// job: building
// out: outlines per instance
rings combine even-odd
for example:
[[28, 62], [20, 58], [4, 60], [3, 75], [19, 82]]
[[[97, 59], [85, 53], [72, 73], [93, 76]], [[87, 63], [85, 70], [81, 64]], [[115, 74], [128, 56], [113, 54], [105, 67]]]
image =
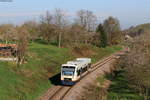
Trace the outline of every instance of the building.
[[0, 44], [0, 57], [15, 57], [17, 52], [17, 45], [15, 44]]

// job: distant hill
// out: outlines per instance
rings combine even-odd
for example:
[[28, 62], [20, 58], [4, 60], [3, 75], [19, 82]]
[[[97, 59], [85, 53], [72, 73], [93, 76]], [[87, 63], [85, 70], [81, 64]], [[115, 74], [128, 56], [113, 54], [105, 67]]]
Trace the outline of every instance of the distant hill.
[[143, 24], [135, 26], [136, 27], [130, 27], [127, 31], [126, 29], [127, 34], [133, 37], [137, 36], [144, 33], [150, 33], [150, 23], [145, 23], [147, 24]]
[[150, 32], [150, 23], [145, 23], [147, 24], [142, 24], [137, 26], [132, 29], [135, 31], [137, 31], [141, 29], [145, 31], [146, 32]]

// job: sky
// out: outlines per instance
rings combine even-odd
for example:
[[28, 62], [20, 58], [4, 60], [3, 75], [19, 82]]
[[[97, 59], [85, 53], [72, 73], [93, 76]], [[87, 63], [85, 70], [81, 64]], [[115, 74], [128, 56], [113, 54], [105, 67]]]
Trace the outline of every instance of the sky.
[[82, 9], [93, 11], [95, 15], [97, 15], [99, 20], [102, 22], [104, 22], [102, 21], [110, 16], [112, 16], [119, 19], [121, 26], [123, 29], [128, 28], [131, 26], [135, 26], [139, 24], [150, 23], [150, 0], [12, 0], [12, 2], [1, 2], [6, 0], [0, 0], [0, 24], [5, 23], [9, 23], [20, 24], [24, 22], [24, 21], [33, 20], [39, 20], [39, 16], [45, 14], [46, 10], [47, 11], [53, 12], [55, 8], [59, 8], [64, 10], [67, 14], [70, 18], [70, 16], [73, 17], [76, 15], [76, 12]]

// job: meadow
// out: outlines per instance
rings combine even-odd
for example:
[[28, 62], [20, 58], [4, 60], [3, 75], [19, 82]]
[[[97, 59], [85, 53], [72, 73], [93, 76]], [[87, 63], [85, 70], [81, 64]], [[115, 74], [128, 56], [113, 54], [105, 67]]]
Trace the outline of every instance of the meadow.
[[121, 46], [112, 46], [104, 48], [101, 48], [90, 45], [82, 45], [76, 46], [69, 48], [59, 48], [55, 46], [51, 45], [44, 44], [38, 43], [30, 43], [28, 47], [28, 54], [26, 58], [27, 59], [25, 63], [20, 66], [19, 66], [14, 62], [0, 62], [0, 100], [35, 100], [44, 93], [47, 89], [52, 87], [52, 82], [48, 79], [60, 72], [61, 64], [65, 63], [70, 60], [72, 60], [78, 57], [88, 57], [92, 58], [92, 62], [94, 63], [103, 58], [117, 51], [121, 50]]

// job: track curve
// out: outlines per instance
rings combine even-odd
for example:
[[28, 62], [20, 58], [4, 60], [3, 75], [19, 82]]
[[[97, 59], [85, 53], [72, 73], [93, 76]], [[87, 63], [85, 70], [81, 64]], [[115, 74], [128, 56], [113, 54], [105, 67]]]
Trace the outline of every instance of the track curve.
[[[75, 85], [76, 87], [76, 83], [74, 86], [54, 86], [49, 92], [48, 90], [48, 95], [46, 95], [44, 99], [44, 97], [40, 97], [42, 98], [38, 100], [64, 100], [65, 97], [66, 99], [66, 95], [68, 95], [71, 90]], [[116, 53], [112, 55], [102, 60], [101, 60], [95, 64], [92, 65], [90, 69], [86, 72], [84, 74], [80, 79], [79, 81], [80, 81], [84, 78], [89, 74], [93, 72], [98, 69], [98, 68], [102, 66], [108, 62], [112, 60], [117, 58], [117, 54], [119, 53]]]

